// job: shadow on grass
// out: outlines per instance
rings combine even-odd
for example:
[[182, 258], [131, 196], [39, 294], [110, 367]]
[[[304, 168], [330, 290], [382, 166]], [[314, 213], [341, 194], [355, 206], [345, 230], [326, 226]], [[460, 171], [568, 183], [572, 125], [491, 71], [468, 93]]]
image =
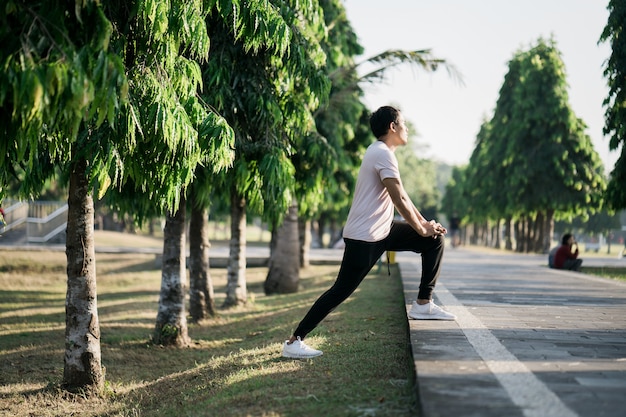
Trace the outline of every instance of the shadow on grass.
[[0, 290], [0, 314], [6, 312], [15, 310], [15, 306], [26, 304], [29, 305], [25, 308], [36, 307], [40, 305], [57, 304], [60, 302], [63, 306], [64, 299], [63, 295], [56, 292], [40, 291], [18, 290]]
[[[311, 345], [325, 349], [325, 355], [317, 360], [287, 360], [280, 357], [281, 346], [316, 298], [334, 283], [335, 272], [304, 277], [299, 293], [271, 296], [262, 295], [262, 278], [249, 286], [254, 294], [254, 302], [247, 306], [229, 310], [220, 310], [218, 317], [188, 326], [192, 345], [185, 349], [165, 348], [149, 344], [149, 337], [156, 318], [156, 301], [156, 291], [136, 291], [110, 292], [99, 296], [102, 343], [102, 364], [106, 367], [107, 395], [102, 398], [74, 403], [55, 390], [62, 379], [64, 334], [64, 323], [54, 323], [60, 330], [39, 332], [23, 339], [14, 334], [0, 336], [1, 380], [4, 385], [8, 407], [28, 407], [27, 416], [52, 405], [56, 409], [68, 408], [80, 415], [204, 416], [279, 415], [317, 415], [338, 416], [363, 415], [363, 410], [392, 409], [398, 412], [377, 415], [410, 415], [415, 401], [410, 385], [411, 366], [407, 343], [408, 335], [399, 279], [368, 277], [356, 294], [339, 307], [309, 338]], [[11, 349], [4, 343], [11, 339]]]
[[139, 272], [153, 271], [160, 270], [161, 264], [157, 255], [151, 254], [98, 254], [97, 257], [98, 274], [117, 274]]

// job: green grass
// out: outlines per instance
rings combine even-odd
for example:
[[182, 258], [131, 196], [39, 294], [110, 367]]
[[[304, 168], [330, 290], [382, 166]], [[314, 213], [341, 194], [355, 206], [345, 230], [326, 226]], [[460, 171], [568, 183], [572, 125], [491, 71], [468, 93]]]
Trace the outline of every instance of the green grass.
[[[101, 332], [102, 362], [106, 370], [106, 390], [101, 397], [87, 397], [66, 393], [59, 388], [62, 379], [64, 346], [65, 256], [63, 252], [4, 252], [0, 264], [0, 414], [15, 416], [282, 416], [416, 416], [416, 401], [403, 293], [397, 269], [392, 268], [392, 277], [371, 273], [353, 296], [335, 310], [307, 339], [309, 344], [324, 351], [324, 356], [310, 360], [288, 360], [280, 357], [281, 346], [315, 299], [332, 284], [338, 266], [315, 266], [302, 271], [300, 292], [294, 294], [266, 297], [261, 287], [268, 271], [264, 268], [247, 269], [249, 295], [253, 301], [246, 307], [220, 311], [219, 317], [188, 327], [193, 346], [185, 349], [172, 349], [151, 345], [148, 341], [156, 320], [160, 274], [152, 254], [98, 254], [98, 306]], [[226, 270], [211, 270], [218, 306], [224, 299]]]
[[583, 265], [581, 272], [592, 275], [596, 275], [601, 277], [619, 280], [622, 281], [626, 281], [626, 267], [592, 267]]

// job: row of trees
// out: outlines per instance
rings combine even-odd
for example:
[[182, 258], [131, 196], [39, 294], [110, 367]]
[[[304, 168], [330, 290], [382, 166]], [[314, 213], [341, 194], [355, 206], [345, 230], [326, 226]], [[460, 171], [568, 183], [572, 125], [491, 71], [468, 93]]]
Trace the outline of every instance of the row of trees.
[[597, 210], [601, 207], [605, 183], [602, 164], [585, 129], [584, 122], [576, 117], [569, 104], [564, 65], [554, 42], [541, 39], [532, 49], [517, 52], [510, 62], [492, 118], [484, 122], [481, 128], [468, 167], [453, 172], [453, 181], [448, 188], [444, 203], [465, 216], [465, 221], [476, 225], [475, 234], [490, 234], [491, 229], [495, 238], [494, 245], [499, 247], [500, 228], [504, 225], [505, 247], [511, 250], [515, 239], [517, 251], [548, 252], [551, 243], [555, 217], [581, 215]]
[[[161, 292], [153, 341], [184, 347], [188, 342], [184, 291], [189, 287], [191, 318], [197, 321], [215, 312], [208, 262], [207, 213], [217, 205], [229, 208], [231, 215], [231, 247], [226, 305], [245, 303], [245, 223], [248, 210], [260, 216], [273, 227], [271, 261], [265, 288], [267, 293], [296, 291], [305, 245], [301, 243], [310, 218], [333, 222], [345, 215], [362, 151], [371, 141], [359, 84], [379, 80], [387, 69], [406, 61], [430, 71], [445, 63], [424, 51], [389, 51], [370, 59], [380, 69], [359, 78], [354, 58], [362, 52], [339, 0], [297, 1], [148, 0], [116, 1], [9, 0], [0, 11], [0, 134], [0, 199], [7, 193], [7, 184], [16, 184], [15, 194], [28, 198], [36, 196], [53, 177], [68, 183], [66, 346], [63, 385], [67, 388], [101, 388], [105, 380], [101, 369], [93, 231], [94, 197], [139, 222], [166, 214]], [[503, 218], [510, 234], [515, 221], [520, 251], [544, 248], [554, 218], [600, 208], [605, 184], [600, 163], [581, 122], [568, 107], [563, 65], [553, 42], [540, 40], [536, 48], [514, 55], [492, 119], [484, 123], [468, 168], [455, 170], [444, 201], [446, 210], [462, 212], [473, 224], [500, 225]], [[607, 101], [607, 133], [615, 132], [610, 145], [618, 148], [623, 142], [622, 90], [619, 3], [611, 1], [611, 18], [602, 39], [612, 41], [614, 53], [605, 70], [612, 90]], [[624, 167], [622, 153], [608, 187], [614, 208], [625, 207], [622, 183]], [[190, 216], [190, 284], [186, 284], [185, 255], [187, 212]]]
[[[142, 0], [118, 1], [9, 0], [0, 11], [0, 135], [0, 202], [9, 184], [15, 184], [12, 194], [27, 198], [36, 197], [53, 177], [68, 185], [66, 340], [63, 385], [66, 389], [89, 388], [99, 390], [104, 384], [100, 353], [94, 242], [94, 198], [103, 200], [116, 212], [129, 213], [138, 222], [166, 214], [161, 291], [153, 339], [156, 343], [185, 346], [188, 342], [184, 291], [189, 288], [191, 317], [196, 321], [214, 313], [212, 286], [208, 269], [207, 217], [212, 204], [230, 207], [232, 225], [227, 305], [245, 302], [245, 218], [249, 209], [273, 226], [272, 253], [266, 287], [267, 293], [296, 291], [301, 254], [290, 239], [298, 239], [297, 226], [317, 213], [332, 213], [337, 206], [346, 208], [361, 154], [371, 139], [366, 124], [367, 111], [360, 100], [360, 83], [379, 79], [388, 68], [407, 61], [430, 71], [445, 63], [424, 51], [389, 51], [371, 59], [380, 69], [359, 79], [354, 58], [362, 52], [339, 0], [299, 1]], [[186, 283], [185, 256], [186, 212], [190, 212], [190, 284]]]
[[541, 39], [530, 49], [517, 52], [510, 62], [492, 118], [484, 121], [477, 136], [476, 143], [468, 167], [455, 167], [443, 201], [448, 216], [461, 212], [465, 224], [471, 224], [470, 232], [473, 241], [501, 247], [500, 237], [505, 236], [504, 248], [525, 252], [548, 252], [553, 237], [555, 220], [571, 219], [577, 216], [587, 218], [595, 213], [626, 208], [626, 165], [624, 93], [625, 82], [624, 69], [626, 40], [621, 36], [626, 6], [617, 0], [609, 3], [610, 16], [600, 40], [611, 42], [613, 53], [606, 63], [605, 73], [609, 87], [609, 94], [604, 103], [606, 107], [606, 121], [604, 133], [610, 135], [610, 150], [621, 149], [621, 155], [612, 171], [607, 185], [599, 155], [594, 150], [583, 121], [576, 117], [569, 104], [564, 64], [554, 41]]

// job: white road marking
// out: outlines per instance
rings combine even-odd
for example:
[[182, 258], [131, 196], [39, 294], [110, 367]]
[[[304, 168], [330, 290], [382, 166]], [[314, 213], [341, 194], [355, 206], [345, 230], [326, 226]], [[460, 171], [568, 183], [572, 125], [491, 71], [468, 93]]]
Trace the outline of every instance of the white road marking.
[[500, 342], [480, 320], [472, 314], [458, 300], [443, 284], [438, 283], [436, 293], [437, 297], [447, 310], [457, 315], [456, 321], [476, 351], [482, 358], [490, 370], [508, 393], [514, 403], [521, 408], [526, 417], [577, 417], [578, 415], [569, 408], [521, 362], [503, 346]]

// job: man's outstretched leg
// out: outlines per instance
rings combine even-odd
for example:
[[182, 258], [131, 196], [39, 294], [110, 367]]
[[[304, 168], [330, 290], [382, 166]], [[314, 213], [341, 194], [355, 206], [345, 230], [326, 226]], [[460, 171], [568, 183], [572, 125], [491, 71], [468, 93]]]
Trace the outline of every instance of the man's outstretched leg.
[[310, 358], [322, 355], [322, 351], [314, 349], [305, 344], [303, 340], [324, 318], [353, 293], [370, 271], [383, 252], [383, 244], [379, 242], [363, 242], [347, 239], [342, 263], [336, 280], [332, 287], [319, 297], [299, 324], [290, 339], [283, 344], [283, 356], [290, 358]]

